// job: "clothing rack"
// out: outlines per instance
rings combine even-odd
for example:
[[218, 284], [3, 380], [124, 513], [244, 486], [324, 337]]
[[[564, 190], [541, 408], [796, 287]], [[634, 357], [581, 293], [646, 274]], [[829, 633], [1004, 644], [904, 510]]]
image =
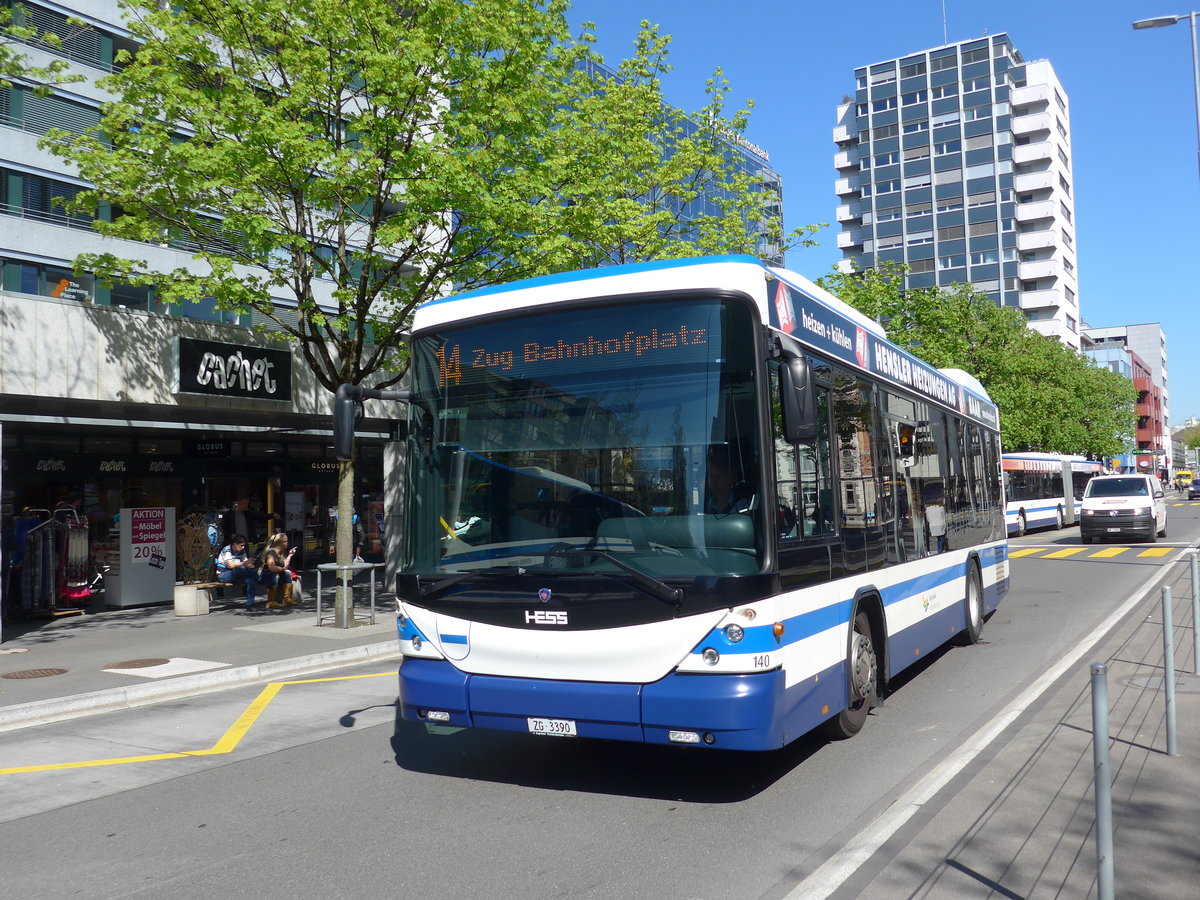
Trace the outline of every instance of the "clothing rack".
[[60, 615], [81, 612], [91, 592], [88, 565], [90, 553], [87, 522], [73, 509], [29, 509], [17, 522], [16, 538], [21, 551], [19, 576], [20, 596], [15, 609], [26, 615]]

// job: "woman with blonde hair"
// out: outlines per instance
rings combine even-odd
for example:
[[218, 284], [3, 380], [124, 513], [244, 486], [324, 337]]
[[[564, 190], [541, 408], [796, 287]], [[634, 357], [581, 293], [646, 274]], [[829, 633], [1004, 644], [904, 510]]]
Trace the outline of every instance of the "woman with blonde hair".
[[[280, 531], [270, 537], [263, 555], [262, 569], [259, 583], [268, 586], [268, 595], [267, 608], [278, 609], [298, 604], [293, 597], [295, 575], [289, 569], [296, 548], [288, 549], [288, 538], [286, 533]], [[282, 603], [278, 598], [278, 590], [281, 583], [284, 589]]]

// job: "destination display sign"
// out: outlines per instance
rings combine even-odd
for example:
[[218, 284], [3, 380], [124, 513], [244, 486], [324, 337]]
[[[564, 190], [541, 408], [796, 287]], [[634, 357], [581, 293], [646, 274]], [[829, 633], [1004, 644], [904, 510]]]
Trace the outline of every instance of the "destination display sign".
[[721, 321], [714, 307], [706, 305], [648, 304], [634, 308], [630, 315], [616, 314], [610, 309], [604, 316], [557, 316], [530, 320], [528, 325], [518, 322], [457, 333], [436, 349], [437, 381], [442, 388], [476, 382], [491, 374], [511, 378], [543, 379], [566, 372], [626, 368], [642, 364], [671, 365], [707, 359], [720, 340], [712, 328]]
[[998, 426], [998, 414], [994, 404], [945, 376], [932, 367], [882, 340], [866, 328], [783, 282], [777, 281], [770, 308], [770, 324], [828, 355], [945, 405], [958, 409], [961, 414], [994, 428]]

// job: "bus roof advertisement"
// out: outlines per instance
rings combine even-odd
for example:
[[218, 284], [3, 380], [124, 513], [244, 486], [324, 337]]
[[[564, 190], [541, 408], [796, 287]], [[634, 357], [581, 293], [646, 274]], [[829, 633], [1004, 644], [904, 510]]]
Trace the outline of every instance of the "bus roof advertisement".
[[[869, 335], [865, 329], [803, 293], [781, 282], [772, 309], [772, 324], [783, 330], [782, 311], [785, 305], [795, 310], [795, 326], [791, 331], [799, 339], [819, 350], [945, 405], [992, 427], [996, 427], [998, 420], [994, 405], [972, 393], [924, 362]], [[791, 297], [791, 304], [781, 302], [778, 295], [785, 292]]]

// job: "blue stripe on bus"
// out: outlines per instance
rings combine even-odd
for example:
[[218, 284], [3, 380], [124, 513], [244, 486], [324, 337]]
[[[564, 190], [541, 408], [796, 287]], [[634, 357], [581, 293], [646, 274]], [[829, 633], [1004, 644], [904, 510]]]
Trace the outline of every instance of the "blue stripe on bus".
[[[852, 600], [848, 598], [822, 608], [784, 619], [784, 633], [779, 640], [773, 634], [774, 623], [744, 628], [744, 638], [735, 644], [726, 638], [723, 627], [715, 629], [692, 650], [692, 655], [700, 654], [707, 646], [728, 652], [753, 654], [770, 652], [848, 622]], [[964, 576], [965, 562], [879, 589], [885, 607], [948, 584]], [[983, 566], [995, 565], [995, 559], [981, 552], [980, 561]]]
[[439, 637], [442, 643], [447, 644], [455, 644], [468, 645], [468, 635], [455, 635], [439, 634]]

